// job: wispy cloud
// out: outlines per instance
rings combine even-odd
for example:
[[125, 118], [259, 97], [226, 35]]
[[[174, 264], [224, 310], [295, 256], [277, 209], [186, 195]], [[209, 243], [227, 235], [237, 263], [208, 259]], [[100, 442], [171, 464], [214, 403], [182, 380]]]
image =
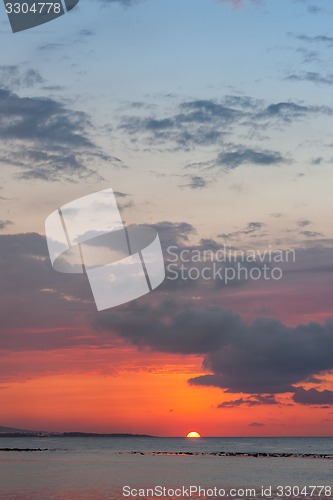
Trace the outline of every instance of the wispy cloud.
[[41, 75], [37, 70], [31, 68], [24, 70], [20, 66], [16, 65], [2, 65], [0, 68], [0, 86], [4, 89], [12, 91], [17, 89], [29, 87], [30, 88], [44, 83], [44, 80]]
[[[87, 113], [71, 109], [55, 99], [39, 97], [21, 97], [17, 94], [2, 88], [0, 83], [0, 132], [2, 139], [0, 151], [0, 163], [17, 167], [17, 177], [24, 179], [40, 179], [48, 181], [69, 180], [76, 178], [84, 179], [85, 178], [98, 177], [98, 170], [95, 168], [97, 161], [102, 163], [107, 161], [114, 165], [121, 165], [120, 160], [105, 153], [97, 147], [90, 135], [93, 128], [90, 118]], [[18, 86], [22, 81], [15, 70], [9, 72], [16, 80]], [[39, 81], [38, 75], [24, 75], [24, 78], [35, 78]]]
[[303, 72], [301, 73], [295, 73], [290, 75], [286, 77], [287, 80], [292, 81], [307, 81], [316, 84], [333, 85], [333, 74], [328, 74], [324, 75], [317, 72]]
[[244, 164], [247, 165], [256, 165], [269, 166], [281, 164], [287, 161], [281, 154], [275, 151], [263, 151], [251, 149], [241, 148], [240, 149], [227, 152], [220, 153], [216, 161], [216, 164], [229, 169], [234, 169]]
[[226, 408], [233, 408], [243, 406], [253, 407], [257, 406], [266, 405], [276, 405], [280, 404], [276, 399], [275, 395], [264, 395], [256, 394], [245, 398], [243, 397], [236, 400], [232, 400], [223, 402], [218, 405], [217, 408], [225, 409]]
[[240, 230], [230, 233], [222, 233], [217, 236], [220, 238], [222, 238], [226, 240], [232, 240], [237, 239], [242, 236], [245, 235], [251, 235], [256, 234], [262, 230], [265, 226], [266, 225], [262, 222], [249, 222], [244, 229]]
[[333, 37], [325, 35], [321, 35], [311, 36], [304, 34], [300, 34], [288, 33], [288, 35], [294, 38], [304, 42], [316, 44], [325, 44], [331, 46], [333, 45]]

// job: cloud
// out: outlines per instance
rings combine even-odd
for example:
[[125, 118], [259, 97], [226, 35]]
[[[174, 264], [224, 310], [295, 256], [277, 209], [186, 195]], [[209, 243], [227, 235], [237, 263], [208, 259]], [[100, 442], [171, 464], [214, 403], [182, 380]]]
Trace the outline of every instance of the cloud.
[[[303, 383], [326, 383], [318, 381], [318, 376], [333, 369], [333, 319], [321, 324], [314, 322], [293, 327], [289, 327], [278, 321], [268, 318], [259, 318], [250, 323], [228, 309], [193, 301], [193, 288], [188, 289], [192, 302], [188, 304], [183, 289], [174, 289], [168, 296], [168, 289], [161, 288], [162, 295], [154, 295], [154, 302], [150, 303], [151, 296], [117, 308], [96, 314], [89, 284], [85, 276], [66, 275], [54, 272], [49, 262], [45, 238], [37, 233], [32, 234], [0, 235], [0, 291], [2, 298], [0, 309], [2, 320], [0, 332], [0, 349], [8, 351], [49, 351], [82, 346], [105, 350], [114, 348], [116, 338], [138, 348], [165, 353], [202, 355], [205, 375], [189, 379], [190, 385], [218, 387], [231, 393], [241, 393], [251, 395], [224, 403], [220, 408], [241, 405], [252, 407], [261, 404], [278, 404], [274, 394], [289, 392], [296, 397], [305, 396], [296, 386]], [[184, 245], [195, 232], [195, 228], [186, 222], [176, 223], [166, 221], [156, 224], [164, 244]], [[318, 257], [313, 250], [305, 251], [309, 262], [316, 262]], [[214, 241], [202, 240], [201, 249], [214, 247]], [[199, 295], [207, 294], [207, 287], [205, 283], [203, 288], [199, 289]], [[212, 296], [207, 295], [207, 302]]]
[[323, 235], [323, 234], [318, 232], [305, 230], [304, 231], [300, 231], [300, 234], [308, 238], [313, 238], [322, 237]]
[[312, 5], [310, 6], [309, 6], [307, 10], [308, 10], [309, 13], [314, 14], [320, 14], [318, 13], [323, 12], [323, 9], [317, 6]]
[[[30, 343], [31, 349], [38, 344], [37, 339], [43, 342], [44, 347], [48, 345], [47, 340], [48, 336], [41, 331], [37, 332], [36, 329], [48, 329], [66, 324], [66, 331], [76, 315], [74, 308], [78, 312], [93, 309], [94, 305], [86, 278], [82, 275], [69, 275], [57, 273], [53, 270], [49, 261], [47, 245], [45, 237], [35, 233], [27, 233], [25, 234], [12, 234], [0, 235], [0, 294], [2, 298], [0, 305], [0, 314], [2, 319], [0, 331], [1, 332], [0, 347], [4, 347], [4, 342], [8, 347], [12, 343], [25, 350], [29, 343], [29, 329], [34, 340]], [[9, 334], [8, 328], [19, 328]], [[62, 342], [66, 343], [66, 334], [64, 333]], [[49, 346], [53, 346], [51, 336]]]
[[324, 158], [322, 157], [317, 157], [312, 159], [311, 160], [311, 165], [318, 166], [316, 165], [320, 165], [324, 162]]
[[279, 118], [286, 122], [291, 122], [291, 121], [304, 116], [310, 112], [314, 112], [315, 111], [314, 107], [309, 107], [305, 106], [292, 102], [278, 102], [280, 103], [269, 104], [263, 112], [259, 113], [258, 117], [266, 119], [273, 118]]
[[19, 89], [23, 87], [28, 87], [30, 88], [40, 84], [44, 84], [44, 80], [39, 72], [32, 68], [25, 70], [19, 66], [15, 65], [0, 65], [0, 86], [4, 89], [10, 90], [11, 91]]
[[219, 404], [217, 408], [221, 409], [238, 407], [242, 406], [246, 406], [251, 407], [263, 405], [277, 405], [280, 403], [276, 399], [274, 395], [262, 395], [258, 394], [245, 398], [240, 398], [236, 400], [226, 401]]
[[188, 305], [178, 306], [172, 302], [164, 302], [155, 307], [151, 307], [147, 304], [135, 302], [129, 305], [117, 314], [107, 314], [96, 317], [95, 325], [96, 329], [111, 329], [133, 344], [142, 347], [146, 346], [158, 351], [165, 352], [188, 354], [202, 354], [216, 349], [225, 342], [227, 338], [232, 337], [232, 332], [236, 331], [240, 322], [239, 318], [232, 313], [218, 308], [208, 307], [201, 311], [197, 311]]
[[295, 403], [299, 403], [305, 405], [333, 405], [333, 391], [327, 389], [322, 391], [318, 390], [314, 388], [307, 390], [302, 387], [296, 387], [292, 398]]
[[262, 230], [265, 226], [266, 225], [262, 222], [249, 222], [246, 227], [242, 230], [237, 231], [230, 233], [222, 233], [217, 236], [226, 240], [229, 240], [238, 239], [242, 236], [247, 235], [245, 236], [256, 234]]
[[323, 75], [317, 72], [305, 72], [297, 74], [292, 74], [286, 77], [287, 80], [292, 81], [306, 81], [317, 84], [332, 85], [333, 83], [333, 74], [331, 74]]
[[81, 29], [78, 34], [81, 37], [86, 37], [88, 38], [96, 35], [96, 32], [90, 29], [84, 28], [86, 29]]
[[23, 179], [40, 179], [48, 181], [69, 180], [75, 178], [82, 179], [95, 176], [99, 177], [95, 167], [97, 163], [108, 161], [114, 164], [121, 164], [119, 159], [113, 158], [99, 150], [90, 137], [90, 130], [93, 128], [88, 115], [84, 112], [74, 110], [67, 107], [60, 102], [50, 98], [34, 97], [21, 97], [5, 89], [0, 89], [0, 132], [2, 140], [0, 152], [0, 163], [14, 166], [21, 170], [16, 176]]
[[189, 183], [187, 184], [181, 185], [181, 187], [188, 187], [192, 189], [201, 189], [207, 186], [207, 182], [202, 176], [192, 175], [194, 176], [190, 176]]
[[217, 165], [223, 166], [229, 169], [234, 169], [242, 165], [258, 165], [265, 166], [278, 165], [287, 161], [281, 154], [275, 151], [263, 151], [243, 148], [239, 148], [239, 149], [228, 152], [224, 152], [219, 154], [216, 162]]
[[306, 219], [299, 219], [301, 220], [297, 221], [297, 226], [301, 228], [307, 227], [307, 226], [311, 225], [311, 221], [310, 221]]
[[239, 119], [243, 112], [213, 100], [195, 100], [193, 101], [179, 103], [176, 114], [163, 117], [151, 116], [146, 118], [139, 116], [130, 116], [124, 117], [120, 125], [120, 129], [131, 136], [140, 134], [144, 136], [147, 142], [151, 145], [172, 142], [178, 146], [185, 149], [189, 149], [195, 145], [201, 145], [205, 146], [214, 144], [220, 141], [231, 125]]
[[302, 55], [302, 64], [308, 63], [319, 62], [320, 58], [319, 57], [319, 53], [318, 51], [310, 50], [309, 49], [302, 47], [300, 47], [296, 49], [296, 51], [297, 53]]
[[273, 212], [275, 213], [271, 213], [270, 216], [271, 217], [277, 219], [281, 218], [281, 216], [282, 218], [284, 214], [280, 212]]
[[0, 127], [2, 138], [5, 139], [32, 140], [37, 136], [47, 141], [51, 145], [52, 141], [74, 147], [92, 147], [93, 143], [85, 134], [86, 127], [90, 125], [88, 116], [83, 112], [76, 112], [66, 108], [60, 103], [52, 99], [35, 97], [29, 98], [22, 98], [17, 95], [5, 90], [0, 90], [1, 116], [2, 119]]
[[264, 427], [265, 425], [265, 424], [257, 422], [253, 422], [248, 425], [251, 427]]
[[231, 393], [264, 394], [275, 394], [295, 391], [293, 385], [305, 380], [309, 377], [333, 369], [333, 359], [331, 355], [333, 344], [333, 320], [328, 320], [325, 324], [311, 323], [291, 328], [276, 320], [268, 318], [258, 318], [251, 324], [246, 323], [237, 315], [220, 307], [207, 306], [197, 310], [186, 303], [179, 304], [167, 302], [154, 307], [139, 303], [132, 304], [118, 311], [106, 312], [96, 318], [95, 327], [115, 332], [122, 338], [139, 347], [146, 347], [157, 351], [187, 354], [204, 354], [203, 367], [209, 374], [190, 379], [189, 383], [194, 385], [220, 387]]
[[0, 220], [0, 230], [2, 230], [8, 227], [8, 226], [13, 224], [14, 223], [10, 220]]
[[44, 42], [46, 43], [42, 43], [38, 48], [38, 50], [43, 51], [57, 51], [65, 46], [65, 45], [66, 44], [62, 43], [49, 42], [51, 43]]
[[120, 117], [118, 128], [127, 138], [129, 147], [139, 147], [143, 144], [146, 149], [160, 152], [162, 148], [166, 148], [168, 152], [189, 151], [199, 147], [201, 156], [206, 149], [211, 153], [211, 158], [207, 158], [192, 164], [187, 167], [197, 170], [205, 170], [213, 168], [231, 170], [245, 164], [252, 165], [273, 166], [287, 163], [289, 159], [281, 152], [250, 145], [237, 145], [240, 133], [244, 137], [256, 138], [262, 142], [269, 138], [268, 133], [312, 116], [332, 115], [332, 109], [328, 106], [319, 106], [305, 105], [301, 102], [285, 101], [268, 103], [263, 100], [256, 99], [246, 96], [227, 95], [220, 99], [198, 99], [183, 101], [168, 107], [168, 112], [158, 112], [153, 108], [142, 103], [135, 103], [128, 106], [127, 113]]
[[115, 194], [117, 198], [128, 198], [126, 197], [131, 196], [127, 193], [126, 193], [118, 191], [114, 191], [114, 196]]
[[175, 246], [182, 245], [183, 243], [188, 241], [190, 236], [194, 235], [196, 232], [195, 228], [190, 224], [186, 222], [177, 222], [163, 221], [152, 225], [158, 233], [163, 247]]
[[288, 33], [289, 35], [301, 41], [318, 44], [318, 43], [322, 44], [322, 43], [332, 47], [333, 44], [333, 37], [324, 35], [311, 36], [304, 34], [302, 34], [296, 35], [292, 33]]

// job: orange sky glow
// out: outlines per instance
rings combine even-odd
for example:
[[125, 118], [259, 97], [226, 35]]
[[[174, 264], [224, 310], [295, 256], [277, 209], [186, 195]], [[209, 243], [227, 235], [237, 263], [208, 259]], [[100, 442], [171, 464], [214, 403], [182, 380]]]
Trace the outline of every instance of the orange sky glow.
[[15, 427], [49, 431], [66, 431], [77, 430], [87, 432], [134, 433], [167, 436], [186, 436], [189, 428], [195, 428], [202, 436], [331, 435], [331, 409], [309, 408], [305, 411], [299, 404], [291, 408], [286, 397], [281, 397], [282, 404], [278, 406], [247, 407], [218, 409], [217, 405], [224, 401], [238, 399], [241, 395], [224, 393], [221, 389], [216, 388], [189, 386], [187, 378], [203, 374], [200, 356], [164, 355], [140, 351], [125, 347], [114, 352], [95, 350], [61, 350], [48, 353], [33, 352], [13, 355], [7, 360], [8, 364], [15, 362], [29, 371], [29, 366], [40, 365], [42, 371], [47, 365], [49, 373], [20, 380], [10, 380], [0, 386], [2, 422]]

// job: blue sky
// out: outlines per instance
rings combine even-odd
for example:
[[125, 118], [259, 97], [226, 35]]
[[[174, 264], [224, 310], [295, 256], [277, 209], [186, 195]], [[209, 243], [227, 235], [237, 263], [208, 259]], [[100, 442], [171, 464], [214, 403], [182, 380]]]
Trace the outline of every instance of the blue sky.
[[[240, 2], [206, 0], [176, 1], [145, 0], [133, 2], [81, 0], [80, 4], [70, 13], [50, 23], [13, 35], [5, 15], [2, 19], [2, 44], [11, 48], [1, 54], [0, 76], [3, 87], [17, 95], [17, 106], [24, 97], [34, 98], [37, 131], [39, 104], [62, 107], [61, 120], [66, 114], [67, 133], [80, 135], [80, 143], [70, 150], [70, 140], [60, 168], [56, 166], [57, 156], [49, 157], [46, 168], [37, 150], [57, 141], [55, 137], [36, 138], [32, 155], [30, 148], [34, 137], [23, 137], [20, 146], [13, 135], [12, 146], [28, 152], [29, 158], [16, 161], [3, 154], [4, 186], [18, 195], [22, 203], [8, 202], [16, 228], [42, 231], [43, 221], [36, 214], [42, 210], [46, 218], [50, 203], [57, 204], [97, 189], [116, 185], [119, 191], [129, 193], [136, 208], [127, 210], [127, 219], [137, 223], [141, 218], [179, 221], [182, 217], [199, 227], [199, 236], [214, 237], [220, 232], [220, 221], [214, 214], [222, 196], [222, 209], [231, 211], [224, 233], [247, 224], [247, 219], [268, 221], [271, 213], [283, 213], [286, 218], [280, 228], [277, 220], [268, 222], [272, 227], [271, 241], [289, 239], [285, 228], [302, 217], [314, 219], [318, 234], [325, 235], [330, 226], [327, 214], [330, 192], [332, 150], [330, 132], [332, 125], [330, 55], [333, 43], [330, 28], [333, 13], [329, 1], [322, 1], [319, 7], [309, 0]], [[322, 193], [320, 200], [310, 197], [313, 189]], [[29, 164], [25, 170], [24, 163], [35, 160], [40, 167]], [[71, 112], [77, 113], [74, 123], [70, 123]], [[168, 193], [172, 192], [174, 203], [170, 206]], [[248, 206], [249, 213], [243, 211], [243, 201]], [[85, 113], [81, 124], [80, 113]]]
[[[92, 125], [90, 132], [103, 152], [122, 161], [124, 166], [140, 171], [139, 181], [116, 161], [94, 165], [106, 183], [90, 178], [97, 188], [115, 182], [125, 191], [138, 188], [136, 195], [142, 204], [147, 197], [141, 181], [156, 193], [167, 187], [180, 199], [171, 209], [158, 195], [160, 218], [179, 219], [177, 205], [192, 204], [191, 194], [184, 189], [192, 176], [205, 177], [207, 191], [195, 189], [195, 196], [201, 196], [202, 202], [211, 197], [208, 186], [216, 181], [226, 187], [225, 198], [230, 203], [236, 197], [232, 187], [248, 183], [249, 189], [261, 182], [268, 194], [270, 181], [303, 203], [313, 182], [314, 169], [317, 183], [322, 173], [308, 165], [317, 158], [329, 161], [331, 116], [328, 108], [331, 103], [329, 62], [331, 49], [330, 30], [332, 11], [329, 2], [322, 1], [319, 10], [309, 1], [244, 2], [243, 7], [211, 0], [171, 1], [142, 0], [125, 6], [120, 2], [96, 2], [81, 0], [79, 6], [70, 13], [49, 24], [13, 35], [3, 15], [3, 45], [11, 47], [1, 55], [4, 78], [8, 87], [21, 96], [42, 96], [62, 103], [70, 109], [86, 112]], [[161, 120], [177, 114], [182, 103], [201, 100], [221, 102], [229, 96], [247, 97], [263, 109], [278, 103], [291, 103], [301, 106], [310, 106], [314, 110], [301, 117], [281, 118], [279, 123], [262, 124], [259, 131], [254, 114], [228, 131], [223, 139], [211, 143], [195, 142], [182, 148], [166, 140], [161, 144], [152, 144], [152, 139], [122, 127], [123, 123], [140, 116]], [[269, 170], [250, 163], [244, 168], [214, 167], [215, 158], [225, 150], [232, 151], [240, 149], [272, 152], [284, 161], [273, 161]], [[84, 183], [69, 185], [59, 191], [55, 186], [53, 177], [53, 183], [43, 181], [38, 190], [65, 198], [91, 189]], [[36, 75], [34, 83], [25, 84], [24, 75], [33, 70]], [[298, 176], [305, 177], [305, 170], [310, 181], [303, 179], [305, 187], [299, 188], [296, 181]], [[257, 218], [267, 203], [265, 199], [252, 216]], [[272, 212], [279, 211], [279, 203], [276, 199], [271, 208]], [[206, 165], [203, 169], [188, 168], [195, 163]], [[15, 183], [15, 189], [25, 191], [25, 185]], [[234, 224], [243, 224], [241, 213]], [[8, 79], [8, 67], [12, 68], [12, 80]], [[30, 227], [40, 230], [31, 218]], [[255, 197], [258, 204], [257, 190], [253, 188]], [[163, 176], [163, 182], [158, 182], [157, 176]], [[69, 165], [66, 175], [72, 176]], [[319, 184], [325, 190], [327, 182]], [[325, 170], [324, 178], [331, 175]], [[308, 211], [315, 212], [313, 205]]]

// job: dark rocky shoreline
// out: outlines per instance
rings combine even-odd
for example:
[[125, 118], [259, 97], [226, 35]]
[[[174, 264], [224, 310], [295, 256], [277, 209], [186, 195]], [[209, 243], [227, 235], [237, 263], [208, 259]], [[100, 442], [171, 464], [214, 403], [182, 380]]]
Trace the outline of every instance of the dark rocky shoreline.
[[0, 452], [39, 452], [50, 451], [49, 449], [33, 448], [0, 448]]
[[147, 455], [154, 456], [158, 455], [167, 456], [209, 456], [232, 457], [242, 457], [265, 458], [299, 458], [322, 459], [333, 459], [333, 455], [327, 454], [303, 453], [279, 453], [251, 452], [247, 453], [237, 452], [174, 452], [146, 452], [134, 451], [132, 452], [119, 452], [119, 454]]

